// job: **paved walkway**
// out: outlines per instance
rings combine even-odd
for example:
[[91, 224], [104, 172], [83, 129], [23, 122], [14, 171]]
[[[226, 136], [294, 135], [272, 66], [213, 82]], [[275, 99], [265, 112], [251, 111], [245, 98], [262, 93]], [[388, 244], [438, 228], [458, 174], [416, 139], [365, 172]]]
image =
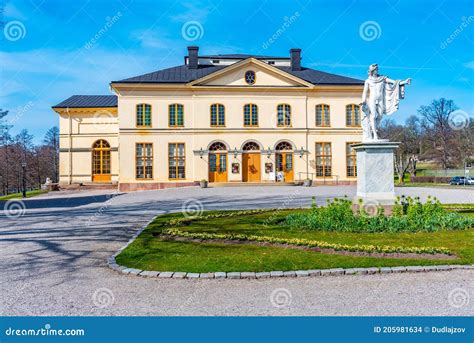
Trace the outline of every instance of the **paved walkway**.
[[[106, 191], [70, 194], [59, 193], [25, 200], [26, 209], [24, 215], [18, 218], [11, 218], [0, 212], [0, 315], [470, 315], [474, 314], [473, 271], [463, 270], [433, 273], [353, 276], [267, 280], [158, 280], [119, 275], [106, 267], [106, 259], [118, 249], [142, 226], [157, 214], [181, 210], [184, 204], [190, 208], [202, 205], [203, 209], [271, 207], [288, 206], [309, 206], [313, 195], [323, 204], [326, 199], [345, 195], [354, 196], [354, 187], [239, 187], [204, 189], [196, 188], [174, 189], [113, 195]], [[428, 195], [435, 195], [443, 202], [474, 202], [474, 190], [403, 188], [396, 192], [424, 198]], [[448, 300], [449, 293], [457, 288], [461, 288], [470, 295], [471, 302], [459, 308], [451, 306]], [[284, 306], [275, 306], [275, 296], [283, 299]]]

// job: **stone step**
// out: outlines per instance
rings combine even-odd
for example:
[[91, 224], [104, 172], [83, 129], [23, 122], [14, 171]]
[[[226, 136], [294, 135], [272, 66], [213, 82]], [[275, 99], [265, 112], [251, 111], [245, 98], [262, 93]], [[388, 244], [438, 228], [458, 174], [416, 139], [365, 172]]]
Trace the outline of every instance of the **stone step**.
[[265, 186], [294, 186], [297, 184], [294, 182], [213, 182], [215, 183], [210, 183], [209, 182], [208, 187], [212, 188], [215, 187], [244, 187]]
[[60, 184], [60, 189], [63, 190], [117, 190], [119, 184], [115, 183], [84, 183], [82, 184]]

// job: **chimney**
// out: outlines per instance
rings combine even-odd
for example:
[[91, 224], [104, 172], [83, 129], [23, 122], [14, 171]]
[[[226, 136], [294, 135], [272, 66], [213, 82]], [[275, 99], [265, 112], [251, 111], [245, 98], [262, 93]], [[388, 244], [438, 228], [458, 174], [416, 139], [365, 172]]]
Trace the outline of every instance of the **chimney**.
[[198, 69], [198, 53], [199, 47], [197, 46], [188, 46], [188, 68], [191, 69]]
[[291, 66], [291, 70], [294, 71], [300, 71], [301, 69], [301, 49], [297, 48], [292, 48], [291, 50], [290, 48]]

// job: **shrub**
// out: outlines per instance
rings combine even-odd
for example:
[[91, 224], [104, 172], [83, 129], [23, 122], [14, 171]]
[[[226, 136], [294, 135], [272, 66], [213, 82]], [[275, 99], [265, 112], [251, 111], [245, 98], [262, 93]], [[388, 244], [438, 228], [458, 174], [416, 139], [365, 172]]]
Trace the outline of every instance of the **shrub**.
[[458, 230], [474, 228], [474, 218], [466, 217], [456, 213], [446, 211], [437, 199], [428, 198], [426, 203], [421, 203], [419, 198], [404, 197], [397, 199], [391, 216], [385, 216], [383, 207], [377, 206], [375, 213], [368, 213], [364, 206], [359, 206], [360, 210], [356, 213], [353, 212], [351, 201], [346, 199], [335, 199], [328, 202], [327, 206], [323, 207], [312, 206], [311, 211], [304, 213], [289, 214], [283, 224], [293, 228], [326, 231], [353, 232], [417, 232], [421, 231], [432, 232], [443, 230]]

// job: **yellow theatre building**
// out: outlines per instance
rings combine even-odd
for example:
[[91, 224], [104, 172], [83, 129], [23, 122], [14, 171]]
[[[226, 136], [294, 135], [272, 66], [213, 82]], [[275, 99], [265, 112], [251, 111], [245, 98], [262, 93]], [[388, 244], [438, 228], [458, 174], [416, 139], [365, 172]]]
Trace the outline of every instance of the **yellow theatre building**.
[[308, 178], [313, 180], [313, 184], [348, 184], [356, 181], [356, 163], [351, 144], [361, 141], [362, 133], [359, 107], [364, 81], [303, 67], [301, 63], [301, 49], [291, 49], [288, 57], [279, 57], [237, 54], [219, 55], [200, 55], [198, 47], [191, 46], [181, 65], [109, 83], [115, 95], [73, 95], [52, 108], [59, 114], [60, 130], [60, 184], [118, 183], [120, 190], [126, 191], [195, 185], [201, 180], [207, 180], [211, 183], [252, 183], [297, 182]]

